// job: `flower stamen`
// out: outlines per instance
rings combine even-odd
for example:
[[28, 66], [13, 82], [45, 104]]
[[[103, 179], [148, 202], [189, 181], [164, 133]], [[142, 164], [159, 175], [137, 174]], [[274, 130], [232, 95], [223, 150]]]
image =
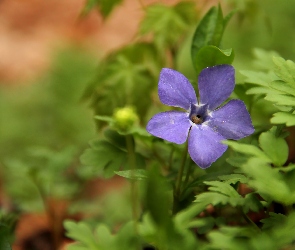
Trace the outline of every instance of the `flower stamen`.
[[203, 121], [202, 117], [199, 115], [195, 115], [194, 113], [191, 117], [191, 121], [195, 123], [196, 124], [201, 124]]

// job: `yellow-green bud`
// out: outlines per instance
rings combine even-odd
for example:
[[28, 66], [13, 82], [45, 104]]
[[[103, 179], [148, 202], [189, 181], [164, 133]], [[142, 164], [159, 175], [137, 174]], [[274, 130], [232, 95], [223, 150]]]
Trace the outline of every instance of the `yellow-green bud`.
[[123, 132], [127, 132], [137, 123], [139, 119], [135, 111], [132, 107], [125, 107], [116, 110], [113, 116], [114, 121], [114, 125], [119, 131]]

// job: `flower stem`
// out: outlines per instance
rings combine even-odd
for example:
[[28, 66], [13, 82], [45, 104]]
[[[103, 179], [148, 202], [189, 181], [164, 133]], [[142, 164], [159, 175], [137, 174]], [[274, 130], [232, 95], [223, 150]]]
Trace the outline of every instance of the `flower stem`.
[[[131, 177], [131, 192], [132, 212], [132, 217], [135, 224], [135, 233], [137, 233], [137, 221], [139, 216], [138, 207], [138, 195], [136, 181]], [[131, 176], [133, 173], [136, 169], [136, 162], [134, 146], [133, 137], [130, 135], [126, 135], [126, 143], [128, 156], [128, 160], [129, 166], [131, 170]]]
[[177, 212], [178, 208], [178, 203], [180, 198], [181, 190], [181, 186], [183, 174], [187, 157], [188, 149], [188, 142], [186, 142], [183, 154], [180, 168], [178, 174], [176, 182], [176, 184], [174, 192], [173, 212], [174, 215]]

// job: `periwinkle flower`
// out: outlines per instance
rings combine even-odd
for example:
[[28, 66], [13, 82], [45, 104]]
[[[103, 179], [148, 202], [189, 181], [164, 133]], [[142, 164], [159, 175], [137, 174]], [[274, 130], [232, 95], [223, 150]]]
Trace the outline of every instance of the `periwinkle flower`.
[[166, 68], [161, 70], [158, 86], [158, 92], [160, 100], [165, 105], [183, 108], [187, 112], [175, 111], [168, 111], [157, 114], [151, 118], [147, 125], [147, 131], [153, 135], [173, 143], [182, 144], [188, 139], [188, 151], [193, 161], [200, 167], [204, 169], [209, 167], [215, 161], [226, 151], [227, 145], [222, 144], [221, 141], [227, 139], [237, 140], [252, 134], [254, 131], [250, 116], [244, 103], [240, 100], [231, 100], [223, 106], [221, 104], [228, 99], [234, 88], [235, 84], [235, 75], [234, 68], [230, 65], [220, 65], [206, 68], [199, 74], [198, 81], [199, 97], [197, 98], [194, 90], [191, 84], [185, 76], [174, 70]]

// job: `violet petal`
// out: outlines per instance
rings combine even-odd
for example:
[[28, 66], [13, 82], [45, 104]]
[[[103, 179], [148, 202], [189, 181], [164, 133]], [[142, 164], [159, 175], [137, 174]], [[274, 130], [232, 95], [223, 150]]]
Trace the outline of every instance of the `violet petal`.
[[205, 125], [193, 125], [190, 131], [188, 141], [188, 150], [190, 155], [192, 159], [199, 167], [203, 169], [207, 168], [223, 154], [227, 150], [227, 145], [222, 144], [220, 141], [226, 139], [222, 137], [222, 136], [215, 132], [209, 127]]
[[208, 125], [215, 131], [227, 139], [232, 139], [236, 140], [248, 136], [254, 132], [254, 128], [249, 114], [243, 101], [239, 100], [231, 100], [225, 105], [217, 110], [213, 111], [209, 120]]
[[185, 76], [178, 72], [174, 70], [166, 68], [163, 68], [160, 74], [158, 86], [158, 91], [159, 97], [162, 103], [169, 106], [180, 107], [188, 111], [191, 103], [196, 104], [197, 100], [196, 95], [194, 89], [191, 84]]
[[187, 138], [189, 130], [191, 126], [190, 120], [188, 118], [188, 114], [184, 112], [174, 111], [169, 111], [160, 113], [154, 115], [148, 123], [146, 128], [149, 133], [153, 135], [166, 140], [177, 144], [181, 144], [185, 142]]
[[198, 80], [198, 85], [200, 97], [200, 104], [208, 104], [208, 109], [212, 111], [220, 105], [229, 97], [232, 92], [234, 88], [235, 82], [235, 73], [234, 68], [230, 65], [217, 65], [217, 66], [205, 68], [199, 75]]

